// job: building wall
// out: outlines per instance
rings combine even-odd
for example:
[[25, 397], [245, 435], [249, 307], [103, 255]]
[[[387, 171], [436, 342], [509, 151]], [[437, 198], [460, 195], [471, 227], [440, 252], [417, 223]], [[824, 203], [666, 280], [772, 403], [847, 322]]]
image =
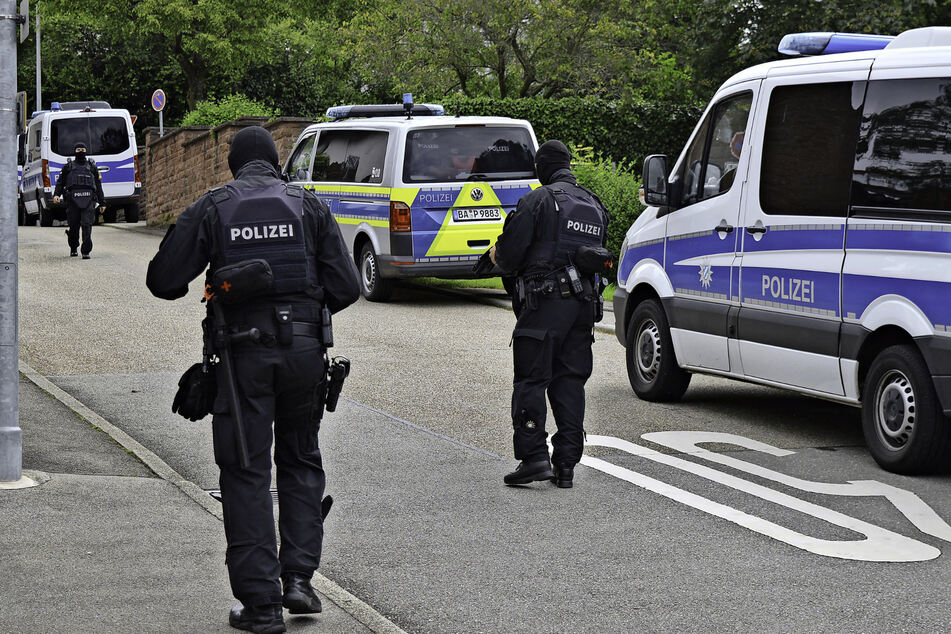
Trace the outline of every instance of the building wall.
[[265, 118], [247, 117], [228, 122], [213, 128], [201, 126], [166, 129], [165, 136], [159, 137], [157, 128], [146, 129], [144, 181], [141, 209], [148, 226], [165, 226], [174, 222], [177, 215], [207, 191], [233, 180], [227, 161], [231, 141], [238, 130], [251, 125], [262, 125], [271, 132], [277, 146], [281, 163], [285, 161], [299, 134], [312, 120], [303, 118], [281, 117], [269, 122]]

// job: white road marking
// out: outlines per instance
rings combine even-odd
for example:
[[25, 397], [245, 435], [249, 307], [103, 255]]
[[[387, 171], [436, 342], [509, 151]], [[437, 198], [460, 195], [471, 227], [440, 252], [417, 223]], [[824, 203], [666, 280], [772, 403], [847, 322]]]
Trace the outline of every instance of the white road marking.
[[[586, 445], [609, 447], [690, 473], [864, 535], [865, 539], [846, 541], [821, 539], [805, 535], [774, 523], [598, 458], [584, 456], [580, 463], [674, 500], [814, 554], [852, 560], [888, 562], [926, 561], [938, 557], [941, 553], [937, 548], [850, 516], [717, 470], [620, 439], [608, 436], [588, 435]], [[917, 519], [914, 524], [929, 534], [941, 527], [927, 521], [927, 513], [920, 515], [920, 507], [915, 509], [906, 496], [894, 495], [895, 491], [903, 491], [889, 487], [887, 498], [910, 519], [907, 509]], [[674, 431], [663, 439], [667, 442], [677, 442]], [[695, 437], [684, 437], [685, 442], [696, 443]], [[774, 451], [783, 451], [765, 445], [761, 446]], [[733, 443], [743, 437], [731, 436]], [[756, 467], [747, 463], [745, 467]], [[902, 505], [896, 504], [897, 498]]]

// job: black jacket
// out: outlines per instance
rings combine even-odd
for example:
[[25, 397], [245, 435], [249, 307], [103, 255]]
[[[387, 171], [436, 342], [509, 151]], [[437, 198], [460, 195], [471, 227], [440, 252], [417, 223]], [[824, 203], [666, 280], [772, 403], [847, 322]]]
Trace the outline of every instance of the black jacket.
[[[503, 231], [497, 240], [495, 256], [497, 265], [504, 272], [511, 275], [521, 272], [532, 263], [526, 261], [526, 257], [529, 253], [529, 246], [536, 238], [543, 216], [557, 213], [554, 198], [543, 186], [525, 195], [519, 200], [515, 211], [506, 218]], [[553, 175], [551, 183], [566, 182], [577, 186], [577, 180], [569, 169], [560, 169]], [[592, 198], [605, 214], [605, 219], [609, 221], [609, 214], [596, 196], [591, 194]], [[606, 233], [602, 242], [606, 241]]]
[[[214, 247], [214, 231], [212, 224], [214, 209], [210, 194], [206, 194], [179, 215], [175, 224], [169, 227], [156, 255], [149, 263], [146, 284], [152, 294], [160, 298], [173, 300], [186, 295], [190, 282], [209, 267]], [[324, 292], [324, 301], [332, 313], [351, 305], [359, 298], [360, 290], [355, 263], [349, 254], [338, 227], [326, 204], [309, 191], [304, 190], [303, 221], [305, 230], [309, 235], [307, 246], [314, 249], [317, 268], [317, 279]], [[254, 160], [240, 168], [233, 183], [239, 190], [264, 187], [280, 181], [276, 168], [265, 160]], [[309, 295], [302, 294], [271, 298], [277, 301], [308, 303], [314, 301]]]
[[[96, 186], [96, 193], [98, 202], [97, 207], [106, 205], [101, 183], [101, 177], [97, 167], [94, 161], [87, 157], [85, 161], [90, 169]], [[54, 192], [54, 196], [63, 196], [68, 173], [75, 167], [74, 161], [70, 159], [62, 169], [57, 179], [57, 183]]]

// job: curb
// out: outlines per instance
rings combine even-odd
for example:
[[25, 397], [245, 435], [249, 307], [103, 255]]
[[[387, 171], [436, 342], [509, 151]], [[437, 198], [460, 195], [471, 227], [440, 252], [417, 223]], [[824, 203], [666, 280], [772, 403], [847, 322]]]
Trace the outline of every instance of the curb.
[[[153, 452], [53, 383], [20, 358], [18, 372], [90, 424], [98, 428], [141, 461], [161, 479], [171, 483], [210, 514], [223, 521], [221, 505], [215, 501], [202, 489], [192, 482], [185, 479]], [[313, 586], [339, 607], [373, 632], [379, 634], [407, 634], [402, 629], [382, 615], [369, 605], [317, 571], [312, 580]]]

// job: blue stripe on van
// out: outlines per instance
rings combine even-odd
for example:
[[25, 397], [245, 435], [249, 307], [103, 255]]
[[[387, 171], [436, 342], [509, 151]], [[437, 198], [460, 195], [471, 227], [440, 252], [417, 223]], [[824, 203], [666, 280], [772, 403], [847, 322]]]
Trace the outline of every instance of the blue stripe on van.
[[[103, 184], [126, 183], [133, 183], [135, 179], [134, 158], [129, 158], [111, 161], [107, 160], [100, 161], [93, 158], [98, 168], [109, 167], [108, 171], [99, 173]], [[59, 174], [66, 163], [49, 161], [51, 186], [55, 187]]]
[[754, 237], [743, 230], [743, 251], [748, 252], [790, 250], [842, 250], [843, 243], [844, 224], [817, 225], [813, 224], [803, 224], [801, 225], [777, 225], [769, 226], [761, 239], [757, 241]]
[[947, 253], [951, 253], [951, 225], [935, 223], [921, 223], [919, 224], [860, 224], [850, 225], [847, 234], [847, 249], [896, 250]]
[[845, 274], [843, 281], [843, 308], [845, 317], [849, 319], [859, 319], [871, 302], [885, 295], [897, 295], [908, 299], [922, 310], [930, 322], [941, 330], [951, 331], [951, 302], [947, 301], [951, 293], [951, 282], [943, 282], [849, 274]]
[[744, 266], [742, 270], [741, 291], [743, 305], [778, 308], [831, 317], [839, 317], [839, 274], [831, 272], [803, 271], [804, 270]]
[[636, 264], [643, 259], [652, 259], [661, 264], [663, 263], [664, 251], [664, 239], [661, 238], [629, 246], [626, 252], [622, 254], [619, 266], [618, 277], [621, 284], [625, 283]]

